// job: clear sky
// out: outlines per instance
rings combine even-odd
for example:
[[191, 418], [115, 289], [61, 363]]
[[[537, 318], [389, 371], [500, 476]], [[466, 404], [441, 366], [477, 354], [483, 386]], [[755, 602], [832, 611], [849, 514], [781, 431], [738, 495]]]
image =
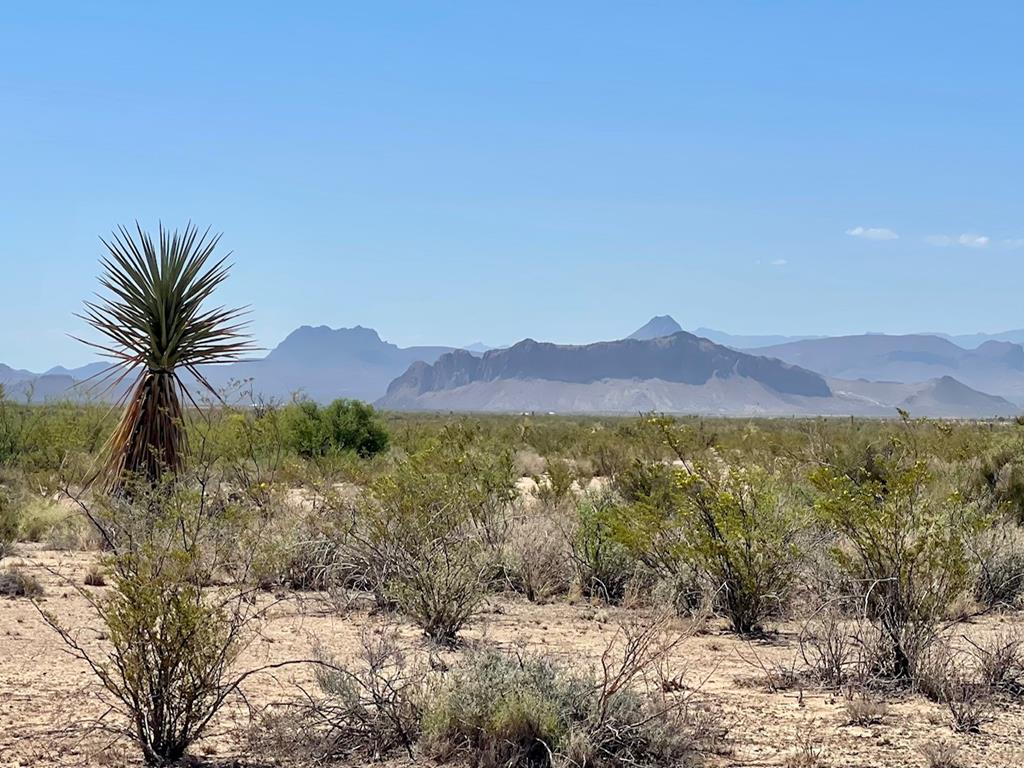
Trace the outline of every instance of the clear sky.
[[732, 332], [814, 333], [1002, 330], [1024, 326], [1024, 54], [1020, 43], [1024, 9], [1019, 3], [375, 2], [365, 3], [10, 3], [0, 22], [0, 362], [36, 370], [86, 362], [92, 355], [64, 335], [84, 326], [73, 314], [95, 286], [101, 235], [119, 223], [180, 224], [189, 218], [222, 231], [237, 263], [223, 300], [253, 305], [253, 331], [270, 347], [299, 324], [369, 325], [397, 344], [507, 343], [526, 337], [574, 343], [623, 336], [655, 314], [670, 313], [685, 327], [709, 326]]

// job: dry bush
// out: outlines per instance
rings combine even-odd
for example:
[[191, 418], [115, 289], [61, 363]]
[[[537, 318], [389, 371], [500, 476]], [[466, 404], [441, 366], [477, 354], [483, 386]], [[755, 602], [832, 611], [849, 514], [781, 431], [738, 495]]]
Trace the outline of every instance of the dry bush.
[[423, 722], [425, 749], [439, 761], [461, 758], [483, 768], [502, 766], [586, 766], [683, 765], [693, 761], [702, 750], [719, 747], [724, 735], [691, 696], [664, 693], [658, 686], [645, 687], [679, 640], [665, 636], [662, 622], [622, 627], [603, 655], [597, 677], [543, 656], [486, 650], [473, 653], [426, 705]]
[[560, 513], [552, 510], [542, 510], [535, 514], [526, 514], [516, 520], [511, 527], [503, 558], [507, 576], [513, 588], [524, 595], [532, 602], [544, 602], [558, 595], [566, 594], [571, 586], [573, 575], [571, 555], [562, 526], [552, 517]]
[[827, 607], [805, 624], [799, 638], [801, 656], [812, 677], [827, 688], [840, 688], [853, 677], [861, 677], [857, 664], [862, 659], [854, 636], [847, 627], [847, 622], [835, 607]]
[[826, 764], [824, 756], [824, 749], [814, 736], [813, 732], [809, 730], [798, 731], [794, 748], [784, 759], [784, 768], [823, 768]]
[[975, 645], [981, 681], [993, 691], [1016, 697], [1024, 694], [1024, 639], [1016, 632], [1006, 632], [997, 634], [986, 641]]
[[983, 607], [998, 609], [1012, 609], [1017, 605], [1024, 588], [1024, 538], [1017, 525], [1005, 523], [981, 534], [975, 546], [977, 566], [973, 591], [974, 597]]
[[0, 572], [0, 596], [7, 597], [20, 597], [35, 598], [41, 596], [44, 591], [42, 586], [35, 577], [23, 571], [17, 567], [8, 567]]
[[939, 642], [932, 646], [917, 670], [916, 682], [920, 691], [929, 698], [945, 706], [949, 714], [951, 727], [958, 732], [979, 732], [983, 724], [991, 720], [991, 687], [974, 666], [972, 658], [967, 653], [955, 651], [947, 642]]
[[847, 724], [864, 726], [881, 723], [888, 711], [888, 705], [883, 701], [874, 697], [866, 690], [850, 687], [845, 692], [844, 710]]
[[965, 764], [961, 762], [960, 751], [956, 745], [950, 741], [940, 740], [923, 745], [919, 750], [926, 762], [927, 768], [966, 768]]
[[249, 737], [250, 752], [274, 758], [275, 764], [306, 765], [339, 762], [345, 764], [384, 759], [397, 750], [402, 750], [412, 759], [420, 727], [420, 700], [423, 696], [424, 672], [410, 668], [399, 646], [395, 628], [388, 626], [363, 628], [359, 655], [354, 664], [344, 664], [321, 651], [316, 662], [317, 693], [306, 693], [306, 701], [283, 710], [276, 708], [263, 712], [257, 719]]

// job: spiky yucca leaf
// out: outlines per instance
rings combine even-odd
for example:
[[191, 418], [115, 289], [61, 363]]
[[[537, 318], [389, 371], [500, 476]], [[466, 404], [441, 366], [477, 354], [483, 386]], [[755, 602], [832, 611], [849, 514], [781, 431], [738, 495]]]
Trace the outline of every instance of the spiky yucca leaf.
[[110, 390], [135, 373], [137, 381], [121, 401], [126, 407], [108, 444], [104, 476], [109, 487], [118, 487], [126, 474], [156, 481], [166, 472], [176, 473], [183, 468], [188, 450], [183, 421], [182, 394], [189, 396], [178, 372], [186, 369], [201, 386], [216, 394], [198, 366], [236, 361], [252, 348], [242, 317], [246, 309], [205, 308], [208, 299], [229, 274], [228, 256], [213, 257], [221, 236], [211, 236], [189, 223], [182, 232], [165, 230], [161, 224], [157, 243], [136, 223], [135, 234], [120, 226], [110, 240], [101, 239], [108, 252], [101, 260], [103, 271], [99, 281], [108, 294], [87, 302], [81, 318], [106, 337], [105, 343], [85, 341], [114, 362], [97, 379]]

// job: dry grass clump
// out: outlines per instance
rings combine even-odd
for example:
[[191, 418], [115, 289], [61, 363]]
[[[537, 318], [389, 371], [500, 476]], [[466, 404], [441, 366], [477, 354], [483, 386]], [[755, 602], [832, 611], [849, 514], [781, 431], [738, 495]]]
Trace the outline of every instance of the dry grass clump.
[[363, 628], [359, 656], [353, 664], [346, 665], [321, 651], [316, 665], [317, 692], [307, 694], [304, 704], [264, 711], [255, 721], [249, 736], [249, 748], [252, 753], [273, 757], [276, 764], [299, 765], [334, 763], [350, 764], [367, 760], [383, 760], [398, 749], [413, 757], [420, 730], [420, 701], [426, 676], [424, 671], [411, 667], [399, 646], [394, 626]]
[[927, 768], [966, 768], [960, 757], [960, 749], [954, 743], [944, 740], [926, 743], [919, 750], [926, 762]]
[[18, 597], [36, 598], [44, 594], [44, 589], [35, 577], [24, 572], [19, 567], [8, 567], [0, 572], [0, 596], [13, 598]]
[[106, 581], [105, 574], [102, 568], [96, 565], [92, 565], [88, 570], [84, 578], [84, 583], [86, 586], [97, 587], [102, 587], [106, 586]]
[[888, 705], [883, 701], [872, 696], [867, 690], [850, 688], [845, 693], [844, 711], [847, 723], [851, 725], [867, 726], [881, 723], [888, 712]]

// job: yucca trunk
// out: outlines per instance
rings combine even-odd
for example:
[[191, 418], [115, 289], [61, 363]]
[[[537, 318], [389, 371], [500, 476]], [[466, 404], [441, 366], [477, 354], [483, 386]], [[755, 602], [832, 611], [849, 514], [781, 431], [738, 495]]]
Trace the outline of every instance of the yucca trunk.
[[110, 439], [106, 476], [108, 488], [114, 489], [133, 478], [155, 484], [167, 473], [176, 474], [182, 469], [187, 452], [187, 437], [183, 424], [183, 415], [179, 393], [180, 385], [174, 373], [166, 371], [147, 370], [140, 378], [131, 395], [117, 427]]

